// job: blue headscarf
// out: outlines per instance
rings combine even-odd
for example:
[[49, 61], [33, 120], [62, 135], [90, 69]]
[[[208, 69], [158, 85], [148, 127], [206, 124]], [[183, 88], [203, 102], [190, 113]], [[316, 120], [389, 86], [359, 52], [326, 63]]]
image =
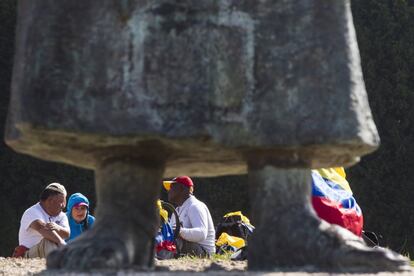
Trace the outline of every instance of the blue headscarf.
[[[95, 220], [95, 218], [91, 215], [89, 215], [89, 201], [83, 194], [79, 193], [75, 193], [70, 196], [68, 201], [67, 208], [67, 212], [66, 214], [68, 218], [70, 229], [70, 237], [65, 241], [69, 241], [75, 238], [81, 234], [82, 232], [86, 230], [84, 226], [87, 226], [87, 229], [91, 228]], [[72, 214], [72, 210], [75, 205], [76, 205], [80, 203], [86, 203], [88, 208], [87, 213], [85, 220], [79, 223], [78, 223], [73, 219]]]

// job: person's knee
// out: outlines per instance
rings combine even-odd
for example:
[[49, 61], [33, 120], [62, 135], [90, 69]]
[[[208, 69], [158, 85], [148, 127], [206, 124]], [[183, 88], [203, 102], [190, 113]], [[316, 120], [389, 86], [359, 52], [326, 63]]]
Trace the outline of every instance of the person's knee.
[[51, 241], [46, 239], [42, 239], [40, 242], [31, 248], [25, 253], [25, 257], [30, 258], [46, 258], [49, 253], [58, 248], [57, 244]]
[[43, 243], [44, 250], [46, 254], [46, 255], [50, 253], [52, 251], [58, 248], [58, 245], [55, 243], [49, 240], [45, 239], [44, 238], [41, 242]]

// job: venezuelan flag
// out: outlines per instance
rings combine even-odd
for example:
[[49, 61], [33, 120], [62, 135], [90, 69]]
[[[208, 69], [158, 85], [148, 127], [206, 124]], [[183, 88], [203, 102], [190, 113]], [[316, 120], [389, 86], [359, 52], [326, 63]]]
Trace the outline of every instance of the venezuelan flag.
[[336, 224], [345, 228], [357, 235], [361, 237], [363, 226], [363, 217], [362, 212], [354, 197], [346, 177], [345, 171], [341, 166], [336, 168], [328, 168], [312, 170], [312, 204], [318, 216], [322, 219], [332, 224]]

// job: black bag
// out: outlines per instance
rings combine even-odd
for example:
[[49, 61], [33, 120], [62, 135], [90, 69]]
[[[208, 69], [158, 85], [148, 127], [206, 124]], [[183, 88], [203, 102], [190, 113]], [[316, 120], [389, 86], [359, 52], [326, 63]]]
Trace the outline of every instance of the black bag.
[[240, 215], [233, 215], [231, 216], [223, 217], [221, 222], [217, 225], [216, 230], [216, 239], [218, 239], [223, 232], [224, 232], [232, 236], [234, 236], [242, 238], [247, 242], [247, 240], [248, 236], [252, 233], [254, 228], [252, 225], [244, 223]]

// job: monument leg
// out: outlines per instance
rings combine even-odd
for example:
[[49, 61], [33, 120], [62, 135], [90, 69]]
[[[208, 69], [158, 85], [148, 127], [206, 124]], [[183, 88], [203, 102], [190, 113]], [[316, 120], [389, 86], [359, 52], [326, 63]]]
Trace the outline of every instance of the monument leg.
[[252, 204], [252, 220], [256, 226], [256, 230], [249, 241], [248, 266], [250, 270], [271, 270], [277, 268], [290, 268], [304, 266], [308, 266], [331, 270], [396, 271], [409, 269], [408, 259], [390, 250], [383, 248], [370, 248], [366, 246], [362, 239], [341, 227], [333, 225], [319, 219], [313, 209], [311, 202], [311, 171], [307, 169], [280, 169], [269, 165], [262, 168], [256, 169], [249, 168], [249, 184], [254, 196]]
[[47, 268], [60, 268], [82, 270], [105, 268], [118, 268], [132, 266], [138, 266], [144, 268], [153, 267], [154, 236], [158, 227], [159, 217], [156, 212], [155, 202], [158, 198], [164, 169], [164, 162], [141, 159], [127, 158], [114, 158], [100, 163], [95, 172], [98, 205], [95, 224], [92, 228], [66, 246], [50, 254], [47, 259]]

